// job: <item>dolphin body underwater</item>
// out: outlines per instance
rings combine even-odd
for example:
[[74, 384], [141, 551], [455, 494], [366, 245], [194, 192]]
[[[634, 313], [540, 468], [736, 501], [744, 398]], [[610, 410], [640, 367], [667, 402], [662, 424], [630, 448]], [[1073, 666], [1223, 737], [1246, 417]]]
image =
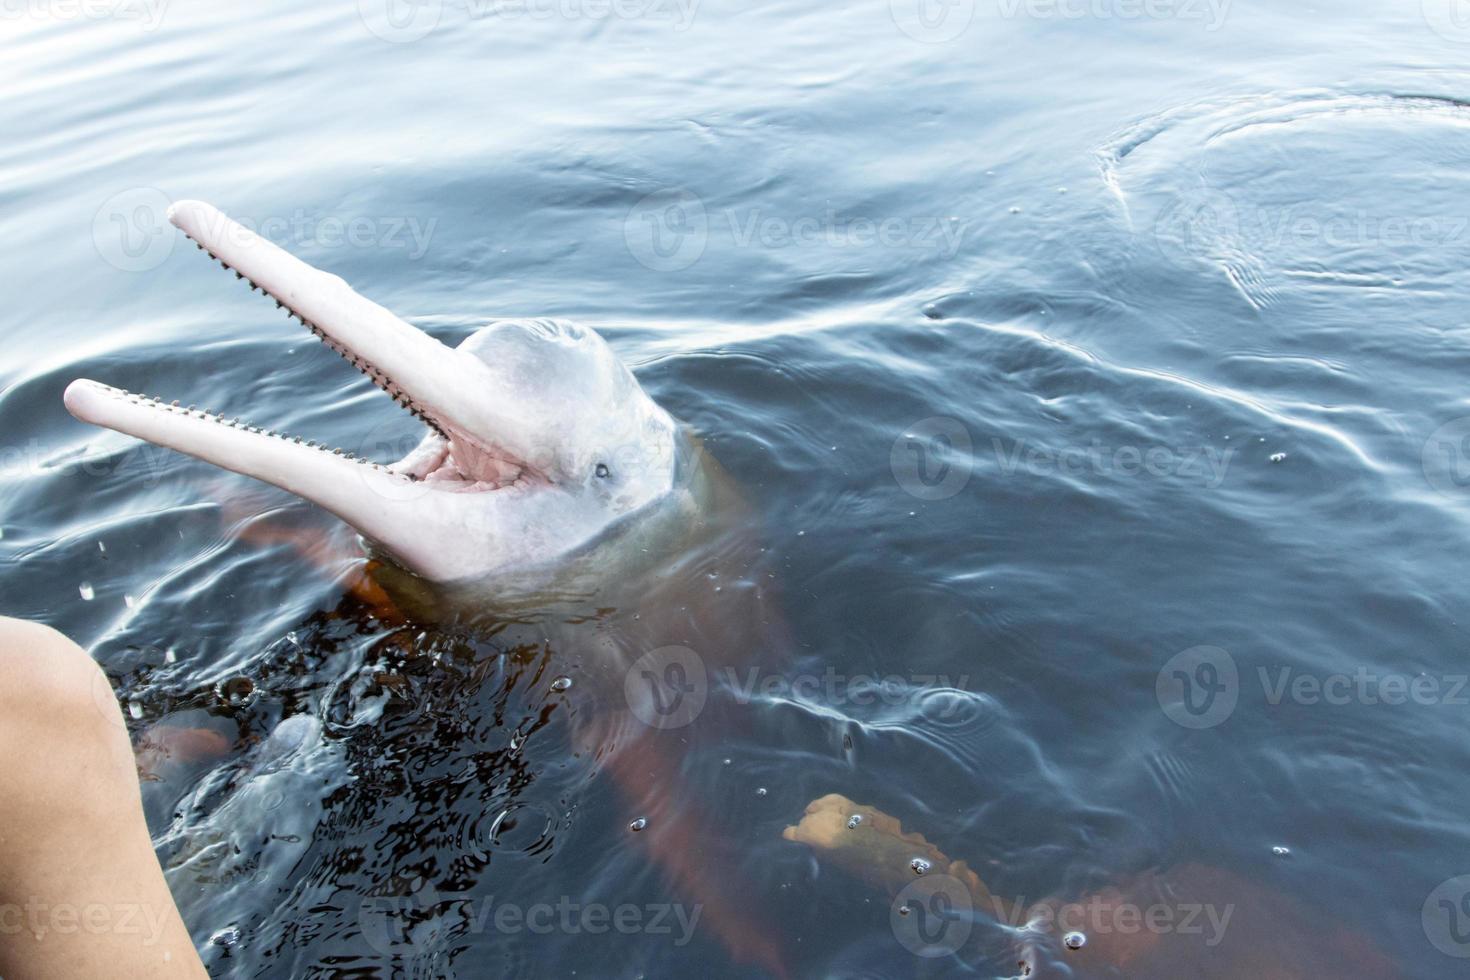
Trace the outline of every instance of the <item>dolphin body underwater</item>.
[[[697, 801], [679, 793], [678, 769], [691, 740], [685, 717], [671, 725], [654, 708], [662, 694], [632, 673], [687, 667], [691, 656], [707, 671], [755, 664], [765, 651], [785, 649], [784, 628], [771, 610], [766, 582], [758, 581], [747, 506], [699, 441], [650, 398], [605, 341], [593, 331], [561, 320], [504, 320], [490, 324], [453, 349], [350, 289], [341, 278], [313, 268], [202, 202], [179, 202], [168, 216], [201, 249], [301, 322], [427, 427], [420, 444], [397, 462], [379, 463], [85, 378], [69, 384], [63, 400], [75, 418], [155, 443], [278, 487], [338, 515], [390, 563], [372, 562], [371, 582], [358, 594], [381, 617], [455, 622], [514, 647], [516, 636], [580, 658], [578, 692], [594, 702], [578, 713], [576, 743], [611, 776], [641, 830], [635, 837], [678, 895], [701, 908], [700, 925], [729, 949], [731, 957], [777, 976], [790, 975], [774, 929], [728, 865], [735, 863]], [[703, 723], [720, 715], [712, 704]]]
[[[742, 499], [698, 440], [649, 397], [601, 336], [560, 320], [505, 320], [490, 324], [453, 349], [200, 202], [175, 204], [169, 219], [203, 250], [282, 307], [427, 426], [423, 440], [402, 459], [385, 465], [83, 378], [67, 387], [64, 403], [76, 418], [164, 446], [286, 490], [333, 513], [359, 532], [371, 549], [434, 586], [433, 609], [485, 606], [536, 635], [558, 633], [558, 644], [579, 650], [595, 711], [580, 713], [578, 741], [612, 778], [642, 830], [636, 836], [674, 893], [703, 909], [701, 923], [740, 961], [777, 977], [790, 976], [788, 952], [757, 898], [732, 868], [740, 859], [697, 802], [680, 795], [680, 760], [720, 711], [706, 711], [699, 726], [664, 725], [635, 694], [637, 674], [687, 666], [691, 650], [701, 669], [745, 668], [790, 649], [764, 570], [752, 552], [750, 517]], [[1024, 977], [1396, 977], [1393, 965], [1362, 939], [1298, 911], [1284, 899], [1239, 876], [1191, 864], [1144, 872], [1084, 898], [1046, 900], [1030, 910], [1056, 913], [1046, 922], [1002, 924], [1004, 910], [975, 873], [882, 811], [834, 793], [813, 801], [783, 837], [811, 852], [827, 868], [899, 900], [920, 867], [944, 873], [968, 891], [979, 920], [1002, 931], [1010, 970]], [[1080, 949], [1062, 941], [1066, 909], [1074, 905], [1096, 916], [1187, 900], [1225, 914], [1210, 931], [1093, 930]], [[425, 603], [423, 590], [393, 565], [374, 566], [396, 602]], [[977, 972], [952, 949], [948, 960], [905, 959], [901, 972]], [[901, 914], [953, 914], [910, 901]]]

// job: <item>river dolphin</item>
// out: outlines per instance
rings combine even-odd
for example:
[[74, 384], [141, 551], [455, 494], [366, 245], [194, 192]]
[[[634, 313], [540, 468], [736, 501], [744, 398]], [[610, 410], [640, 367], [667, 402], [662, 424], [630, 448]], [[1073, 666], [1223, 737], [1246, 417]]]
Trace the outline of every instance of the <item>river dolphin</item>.
[[339, 277], [316, 269], [201, 202], [185, 201], [171, 207], [168, 218], [203, 250], [302, 323], [427, 427], [422, 442], [404, 458], [386, 465], [257, 428], [249, 424], [81, 378], [65, 392], [65, 405], [78, 419], [129, 434], [274, 485], [326, 508], [406, 568], [432, 581], [511, 580], [520, 586], [561, 573], [606, 542], [628, 532], [644, 536], [667, 524], [662, 517], [695, 513], [688, 441], [670, 415], [650, 398], [604, 340], [590, 329], [559, 320], [503, 320], [484, 327], [453, 349], [353, 290]]
[[[789, 975], [778, 932], [739, 884], [739, 853], [722, 853], [723, 839], [701, 801], [680, 790], [681, 759], [698, 736], [639, 710], [647, 695], [630, 693], [648, 676], [660, 678], [667, 655], [681, 668], [691, 656], [701, 672], [755, 663], [765, 652], [789, 648], [752, 546], [745, 503], [697, 438], [650, 398], [604, 340], [590, 329], [557, 320], [504, 320], [489, 324], [453, 349], [354, 291], [338, 276], [315, 269], [204, 203], [174, 204], [168, 218], [210, 256], [278, 304], [424, 424], [423, 441], [395, 463], [369, 460], [84, 378], [67, 387], [64, 404], [77, 419], [129, 434], [282, 488], [339, 516], [394, 565], [374, 565], [371, 603], [379, 616], [398, 616], [405, 601], [423, 605], [424, 593], [399, 567], [435, 584], [459, 619], [466, 599], [491, 618], [510, 610], [540, 644], [579, 657], [588, 709], [577, 713], [576, 742], [617, 784], [641, 830], [635, 836], [676, 892], [698, 903], [702, 924], [739, 960], [780, 978]], [[389, 600], [375, 583], [379, 574], [399, 590]]]

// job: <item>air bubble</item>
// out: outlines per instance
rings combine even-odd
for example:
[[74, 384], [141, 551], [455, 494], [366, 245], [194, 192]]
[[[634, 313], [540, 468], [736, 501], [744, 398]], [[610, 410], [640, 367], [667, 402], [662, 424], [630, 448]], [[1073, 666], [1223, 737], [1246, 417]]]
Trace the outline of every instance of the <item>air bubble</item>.
[[1292, 853], [1289, 848], [1285, 846], [1278, 845], [1272, 847], [1272, 854], [1278, 857], [1284, 857], [1288, 856]]
[[633, 832], [638, 832], [644, 830], [647, 826], [648, 822], [646, 818], [640, 817], [630, 822], [629, 826], [629, 830]]
[[857, 829], [863, 821], [863, 818], [861, 814], [854, 814], [849, 819], [847, 823], [847, 828], [850, 830]]
[[92, 601], [95, 597], [95, 591], [93, 586], [88, 582], [82, 582], [79, 586], [79, 593], [81, 598], [85, 601]]
[[1284, 452], [1280, 452], [1273, 454], [1268, 458], [1271, 463], [1281, 463], [1287, 458], [1287, 454]]
[[254, 699], [255, 691], [254, 684], [248, 677], [238, 676], [220, 682], [217, 686], [216, 691], [217, 695], [230, 706], [239, 707], [247, 705]]
[[552, 691], [559, 693], [567, 691], [573, 686], [573, 681], [568, 677], [562, 676], [555, 679], [550, 686]]
[[766, 787], [761, 787], [756, 790], [756, 795], [759, 797], [764, 797], [769, 793]]
[[241, 936], [240, 928], [232, 925], [217, 931], [210, 936], [209, 942], [213, 945], [229, 948], [233, 947], [239, 943]]
[[1081, 949], [1086, 944], [1087, 940], [1085, 934], [1078, 932], [1069, 932], [1063, 937], [1063, 942], [1066, 947], [1071, 950]]
[[931, 870], [932, 864], [927, 859], [916, 857], [910, 861], [909, 867], [913, 870], [916, 875], [923, 876]]

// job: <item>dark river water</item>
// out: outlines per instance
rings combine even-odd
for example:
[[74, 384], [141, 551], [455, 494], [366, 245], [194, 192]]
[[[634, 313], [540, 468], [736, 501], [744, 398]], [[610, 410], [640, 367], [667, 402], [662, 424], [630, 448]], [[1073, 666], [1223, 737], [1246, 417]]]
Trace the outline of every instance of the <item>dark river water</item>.
[[[41, 619], [77, 638], [105, 667], [143, 751], [148, 824], [186, 920], [214, 977], [921, 977], [1017, 975], [1018, 916], [969, 895], [917, 909], [781, 832], [829, 792], [891, 814], [1013, 906], [1105, 893], [1129, 895], [1152, 923], [1078, 922], [1094, 951], [1125, 935], [1142, 951], [1105, 967], [1050, 947], [1038, 975], [1186, 977], [1465, 976], [1470, 966], [1470, 593], [1470, 10], [1457, 0], [1310, 4], [1232, 0], [867, 0], [852, 3], [551, 0], [206, 4], [163, 0], [0, 0], [0, 353], [0, 613]], [[768, 623], [733, 617], [711, 636], [704, 712], [661, 741], [666, 765], [644, 769], [608, 732], [624, 677], [599, 651], [596, 608], [541, 631], [414, 612], [385, 620], [344, 587], [359, 545], [335, 519], [285, 494], [70, 419], [60, 397], [72, 377], [91, 376], [354, 449], [414, 438], [416, 424], [299, 328], [201, 256], [163, 220], [170, 200], [205, 198], [447, 341], [499, 316], [560, 315], [601, 330], [657, 400], [701, 435], [748, 501], [750, 554], [727, 590], [761, 585]], [[146, 746], [186, 729], [206, 729], [163, 757]], [[659, 833], [698, 810], [698, 834]]]

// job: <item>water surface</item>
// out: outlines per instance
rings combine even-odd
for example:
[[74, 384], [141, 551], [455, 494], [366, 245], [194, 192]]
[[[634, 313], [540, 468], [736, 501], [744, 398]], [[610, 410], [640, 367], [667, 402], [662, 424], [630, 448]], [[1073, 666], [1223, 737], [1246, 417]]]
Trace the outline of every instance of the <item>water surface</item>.
[[0, 609], [57, 625], [94, 651], [126, 703], [137, 738], [161, 722], [221, 732], [230, 753], [172, 769], [144, 787], [151, 828], [183, 911], [216, 977], [755, 976], [708, 924], [659, 932], [496, 926], [497, 907], [685, 905], [626, 826], [637, 815], [580, 734], [611, 698], [594, 653], [432, 623], [385, 625], [300, 549], [326, 533], [346, 556], [356, 545], [329, 517], [279, 493], [71, 421], [59, 393], [82, 374], [352, 448], [396, 445], [415, 431], [368, 383], [166, 229], [167, 201], [203, 197], [446, 340], [497, 316], [561, 315], [601, 329], [656, 398], [701, 433], [751, 501], [753, 565], [779, 603], [780, 639], [732, 636], [719, 662], [776, 664], [760, 676], [816, 683], [746, 689], [720, 674], [666, 796], [707, 810], [712, 850], [737, 867], [726, 898], [778, 927], [792, 974], [802, 976], [1007, 976], [1015, 964], [988, 939], [932, 960], [909, 953], [890, 926], [890, 903], [779, 836], [811, 800], [833, 791], [894, 813], [1011, 899], [1081, 892], [1144, 869], [1222, 867], [1312, 924], [1286, 940], [1377, 949], [1403, 977], [1455, 976], [1470, 948], [1470, 858], [1464, 564], [1470, 537], [1470, 205], [1470, 32], [1449, 4], [1169, 4], [910, 3], [289, 5], [119, 4], [97, 19], [48, 3], [6, 9], [0, 128], [4, 358], [0, 365]]

